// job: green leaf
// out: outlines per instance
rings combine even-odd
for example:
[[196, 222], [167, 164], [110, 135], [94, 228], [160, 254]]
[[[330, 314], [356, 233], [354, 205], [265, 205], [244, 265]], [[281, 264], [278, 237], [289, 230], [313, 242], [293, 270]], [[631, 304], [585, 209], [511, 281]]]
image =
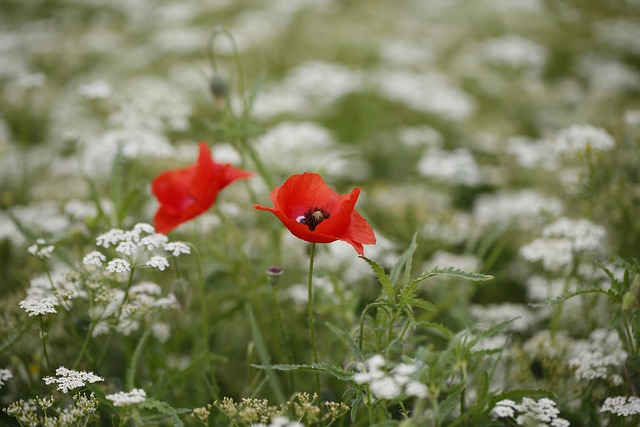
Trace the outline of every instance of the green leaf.
[[138, 363], [142, 354], [142, 350], [150, 334], [151, 329], [147, 329], [140, 339], [137, 344], [128, 368], [126, 374], [126, 387], [130, 390], [134, 388], [135, 379], [135, 375]]
[[329, 374], [338, 379], [344, 381], [350, 381], [355, 373], [356, 372], [345, 370], [337, 366], [325, 363], [320, 363], [318, 364], [286, 364], [264, 365], [258, 365], [252, 364], [251, 366], [258, 369], [285, 371], [298, 371], [317, 372]]
[[561, 296], [557, 298], [548, 300], [538, 303], [532, 303], [528, 305], [535, 307], [547, 307], [564, 301], [576, 296], [585, 294], [598, 293], [607, 295], [611, 297], [618, 298], [618, 294], [611, 290], [607, 290], [600, 288], [588, 288], [568, 293]]
[[435, 305], [430, 302], [420, 298], [413, 298], [409, 301], [409, 305], [415, 307], [420, 308], [426, 311], [437, 311]]
[[367, 262], [374, 272], [383, 288], [383, 292], [387, 299], [393, 299], [395, 293], [394, 288], [391, 283], [389, 276], [387, 275], [382, 267], [374, 261], [370, 259], [363, 256], [362, 258]]
[[453, 338], [455, 334], [449, 329], [443, 325], [439, 323], [433, 322], [419, 322], [418, 325], [424, 327], [433, 329], [440, 333], [440, 335], [441, 335], [449, 340], [453, 339]]
[[449, 276], [461, 278], [466, 280], [475, 281], [485, 281], [490, 280], [494, 278], [493, 276], [479, 273], [471, 272], [464, 271], [456, 268], [450, 267], [444, 268], [440, 267], [436, 267], [429, 271], [424, 273], [418, 278], [414, 280], [416, 284], [425, 280], [431, 277], [438, 276]]
[[157, 400], [152, 398], [147, 398], [146, 400], [137, 404], [138, 407], [144, 409], [155, 410], [163, 414], [170, 416], [175, 427], [183, 427], [184, 425], [183, 421], [179, 418], [178, 414], [186, 413], [190, 411], [189, 409], [181, 408], [176, 409], [166, 402]]
[[0, 345], [0, 354], [1, 354], [8, 350], [15, 343], [20, 340], [26, 331], [32, 326], [32, 322], [23, 322], [20, 328], [14, 331], [14, 333], [7, 337]]
[[328, 322], [324, 324], [336, 335], [344, 342], [346, 343], [353, 353], [358, 360], [364, 362], [365, 358], [361, 351], [359, 347], [353, 339], [351, 335], [342, 329]]
[[247, 303], [245, 306], [250, 322], [254, 343], [255, 343], [258, 356], [264, 368], [269, 379], [269, 383], [279, 403], [283, 404], [286, 402], [286, 398], [282, 389], [281, 385], [270, 364], [270, 356], [254, 314], [252, 307]]
[[[398, 260], [390, 272], [390, 281], [395, 287], [397, 289], [407, 285], [409, 283], [412, 266], [412, 262], [415, 251], [417, 247], [416, 241], [417, 233], [414, 233], [412, 240], [409, 246], [405, 251], [398, 259]], [[402, 281], [399, 282], [400, 273], [404, 270]]]

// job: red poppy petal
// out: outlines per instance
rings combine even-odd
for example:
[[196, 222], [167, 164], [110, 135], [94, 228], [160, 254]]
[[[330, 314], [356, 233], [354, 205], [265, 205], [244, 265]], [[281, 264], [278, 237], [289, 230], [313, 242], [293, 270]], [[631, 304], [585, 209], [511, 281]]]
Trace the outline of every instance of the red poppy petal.
[[210, 150], [207, 144], [203, 143], [199, 143], [199, 154], [195, 168], [194, 176], [190, 190], [193, 197], [200, 200], [206, 199], [213, 201], [219, 190], [219, 187], [215, 184], [220, 178], [216, 166], [213, 161]]
[[156, 213], [154, 217], [154, 226], [155, 230], [159, 233], [166, 234], [175, 228], [183, 222], [180, 214], [170, 210], [163, 206], [161, 206]]
[[307, 225], [301, 224], [285, 215], [284, 212], [271, 208], [260, 205], [254, 205], [255, 209], [268, 211], [272, 213], [281, 220], [281, 221], [290, 232], [295, 236], [303, 240], [314, 243], [329, 243], [338, 240], [338, 238], [333, 236], [320, 233], [317, 230], [312, 232]]
[[195, 167], [192, 165], [188, 167], [164, 172], [152, 181], [152, 192], [157, 198], [160, 204], [165, 206], [170, 209], [177, 211], [184, 209], [192, 200], [190, 193], [190, 186], [195, 174]]
[[272, 198], [275, 209], [281, 211], [288, 217], [294, 219], [311, 208], [317, 207], [319, 208], [323, 207], [329, 211], [334, 207], [339, 197], [338, 193], [326, 185], [320, 175], [316, 173], [304, 173], [289, 177], [283, 184], [272, 192]]
[[223, 188], [230, 184], [234, 181], [240, 179], [248, 178], [254, 175], [254, 173], [243, 170], [235, 167], [228, 163], [223, 166], [224, 168], [222, 174], [220, 185], [222, 189]]
[[361, 191], [361, 188], [354, 188], [351, 193], [340, 196], [339, 197], [334, 206], [329, 219], [323, 221], [316, 227], [316, 231], [324, 234], [336, 236], [339, 238], [345, 233], [350, 224], [355, 205]]

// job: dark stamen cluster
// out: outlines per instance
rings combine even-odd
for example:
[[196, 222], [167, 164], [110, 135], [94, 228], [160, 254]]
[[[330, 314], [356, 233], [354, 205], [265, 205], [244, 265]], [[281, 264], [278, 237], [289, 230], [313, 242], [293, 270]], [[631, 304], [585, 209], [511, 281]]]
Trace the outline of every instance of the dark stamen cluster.
[[321, 208], [316, 207], [310, 209], [304, 213], [304, 217], [299, 220], [299, 223], [307, 225], [309, 227], [310, 231], [314, 231], [317, 225], [321, 223], [325, 219], [329, 218], [330, 214], [323, 207]]

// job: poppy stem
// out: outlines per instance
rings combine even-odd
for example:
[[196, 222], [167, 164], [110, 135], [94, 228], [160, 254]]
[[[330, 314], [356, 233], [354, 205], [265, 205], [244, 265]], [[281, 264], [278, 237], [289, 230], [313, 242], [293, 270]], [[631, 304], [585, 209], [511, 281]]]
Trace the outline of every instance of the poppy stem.
[[[308, 308], [309, 326], [313, 355], [313, 364], [316, 365], [319, 363], [318, 358], [317, 341], [315, 331], [313, 311], [313, 272], [314, 262], [316, 243], [311, 243], [309, 268], [308, 283]], [[320, 380], [319, 373], [316, 372], [316, 388], [318, 396], [320, 396]]]

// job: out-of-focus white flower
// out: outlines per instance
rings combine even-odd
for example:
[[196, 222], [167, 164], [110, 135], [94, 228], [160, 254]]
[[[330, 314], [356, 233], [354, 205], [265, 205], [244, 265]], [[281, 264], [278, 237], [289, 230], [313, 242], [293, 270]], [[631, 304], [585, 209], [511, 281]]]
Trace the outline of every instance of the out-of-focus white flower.
[[502, 224], [514, 223], [518, 225], [528, 225], [535, 224], [542, 217], [546, 216], [557, 217], [563, 210], [563, 203], [559, 198], [545, 196], [533, 190], [522, 190], [517, 192], [510, 191], [506, 191], [495, 194], [480, 195], [475, 201], [473, 207], [473, 215], [475, 220], [479, 225], [484, 226], [494, 224]]
[[13, 378], [13, 376], [12, 372], [8, 369], [0, 369], [0, 389], [4, 386], [5, 382], [12, 378]]
[[103, 80], [99, 79], [87, 83], [81, 84], [78, 88], [78, 93], [82, 96], [89, 99], [102, 99], [109, 98], [113, 93], [111, 85], [107, 82]]
[[596, 329], [590, 335], [589, 340], [585, 340], [577, 342], [572, 350], [573, 356], [568, 360], [568, 365], [575, 369], [575, 377], [579, 380], [591, 381], [597, 379], [602, 379], [611, 381], [615, 385], [620, 385], [624, 381], [618, 373], [626, 360], [628, 356], [616, 331], [609, 331], [602, 329]]
[[138, 403], [143, 402], [147, 399], [146, 393], [143, 389], [135, 388], [128, 392], [120, 392], [106, 395], [105, 398], [112, 401], [114, 406], [125, 406], [132, 405]]
[[586, 150], [601, 151], [610, 151], [614, 148], [615, 144], [612, 136], [603, 129], [588, 125], [573, 125], [559, 131], [553, 138], [548, 141], [550, 147], [560, 153], [578, 153]]
[[42, 259], [49, 258], [53, 252], [56, 246], [51, 245], [47, 245], [45, 240], [41, 239], [38, 239], [35, 244], [28, 247], [28, 252], [33, 255]]
[[159, 256], [153, 256], [147, 261], [146, 265], [156, 268], [161, 271], [163, 271], [167, 268], [169, 267], [169, 263], [167, 259], [165, 257]]
[[454, 185], [477, 186], [483, 182], [482, 175], [474, 156], [470, 151], [464, 148], [459, 148], [452, 151], [446, 151], [434, 148], [427, 151], [418, 164], [418, 172], [423, 176], [445, 182]]

